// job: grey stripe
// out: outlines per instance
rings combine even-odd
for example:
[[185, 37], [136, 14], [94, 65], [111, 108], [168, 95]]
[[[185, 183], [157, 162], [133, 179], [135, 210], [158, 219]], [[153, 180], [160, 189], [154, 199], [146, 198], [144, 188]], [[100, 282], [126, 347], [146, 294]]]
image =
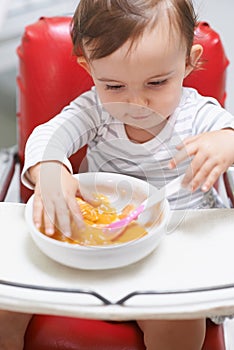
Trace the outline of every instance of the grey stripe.
[[79, 99], [74, 100], [73, 103], [79, 108], [83, 109], [86, 105], [87, 103], [87, 107], [92, 107], [97, 106], [97, 100], [94, 100], [93, 98], [94, 96], [91, 97], [87, 96], [91, 93], [87, 92], [89, 93], [85, 93], [79, 96]]

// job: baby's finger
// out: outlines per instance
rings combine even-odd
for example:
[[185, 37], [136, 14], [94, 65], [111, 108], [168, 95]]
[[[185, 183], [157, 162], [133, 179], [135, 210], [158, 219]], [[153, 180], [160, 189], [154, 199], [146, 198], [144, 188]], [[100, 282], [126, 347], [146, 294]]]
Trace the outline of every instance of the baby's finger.
[[95, 207], [96, 207], [101, 204], [101, 199], [98, 195], [97, 193], [95, 193], [87, 192], [83, 194], [83, 199], [90, 204]]
[[[213, 173], [214, 176], [217, 170], [216, 179], [217, 179], [220, 173], [219, 168], [211, 159], [207, 159], [201, 166], [199, 170], [195, 173], [193, 179], [191, 183], [191, 190], [194, 191], [198, 188], [202, 186], [203, 191], [208, 191], [214, 183], [210, 183], [210, 181], [205, 184], [205, 183], [212, 173]], [[212, 172], [215, 170], [213, 169], [216, 169], [214, 173]]]
[[220, 176], [222, 172], [221, 171], [220, 167], [217, 165], [218, 166], [214, 167], [205, 180], [202, 185], [201, 188], [203, 192], [206, 192], [213, 186]]
[[188, 158], [193, 154], [194, 150], [192, 147], [192, 149], [188, 149], [184, 147], [182, 149], [177, 152], [173, 158], [173, 159], [170, 160], [169, 164], [169, 168], [172, 169], [173, 169], [179, 164]]
[[191, 183], [194, 176], [193, 171], [191, 166], [188, 166], [185, 173], [182, 183], [182, 185], [184, 188], [188, 188], [192, 191]]
[[75, 197], [73, 198], [69, 198], [68, 202], [67, 203], [69, 209], [71, 213], [72, 217], [78, 228], [78, 229], [83, 230], [85, 228], [85, 224], [84, 223], [82, 214], [78, 203]]
[[100, 203], [100, 199], [97, 195], [97, 192], [95, 188], [90, 188], [90, 186], [88, 187], [85, 185], [83, 183], [81, 188], [79, 184], [79, 186], [76, 193], [76, 196], [81, 198], [95, 207], [99, 205]]
[[34, 196], [33, 205], [33, 221], [35, 225], [38, 229], [42, 226], [43, 206], [43, 204], [41, 200], [41, 197], [35, 192]]
[[204, 164], [208, 165], [206, 156], [202, 153], [197, 153], [196, 155], [191, 162], [186, 171], [186, 173], [183, 180], [183, 184], [186, 188], [190, 183], [190, 190], [194, 191], [201, 183], [200, 177], [201, 177], [201, 170], [202, 168], [204, 173], [205, 171], [205, 174], [203, 174], [203, 178], [208, 174], [211, 168], [211, 164], [209, 167], [206, 172], [206, 170]]
[[44, 213], [43, 217], [44, 219], [45, 233], [50, 236], [54, 234], [55, 218], [55, 210], [54, 206], [52, 202], [46, 202], [44, 206]]
[[64, 236], [69, 237], [71, 236], [71, 230], [70, 225], [71, 227], [69, 210], [68, 208], [65, 201], [59, 201], [61, 202], [57, 202], [55, 209], [56, 215], [56, 224], [58, 229]]
[[175, 147], [179, 150], [196, 141], [197, 141], [197, 139], [201, 136], [199, 135], [194, 135], [196, 136], [187, 137], [187, 138], [182, 141], [184, 142], [182, 142]]

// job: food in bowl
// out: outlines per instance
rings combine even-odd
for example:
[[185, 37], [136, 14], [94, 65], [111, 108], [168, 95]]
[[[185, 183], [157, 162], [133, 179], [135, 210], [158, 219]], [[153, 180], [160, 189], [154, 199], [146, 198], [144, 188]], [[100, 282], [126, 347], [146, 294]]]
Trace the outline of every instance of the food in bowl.
[[[108, 232], [104, 232], [102, 228], [104, 224], [105, 226], [117, 220], [125, 217], [134, 209], [134, 205], [128, 204], [119, 214], [116, 209], [111, 206], [107, 197], [101, 194], [95, 194], [99, 199], [99, 204], [95, 207], [89, 203], [78, 197], [77, 199], [85, 224], [85, 229], [81, 231], [77, 227], [73, 221], [71, 223], [72, 239], [65, 236], [55, 227], [55, 233], [50, 237], [56, 240], [73, 244], [77, 244], [89, 246], [105, 245], [125, 243], [142, 237], [147, 234], [147, 228], [135, 221], [128, 225], [120, 234], [114, 235]], [[44, 235], [45, 233], [43, 225], [40, 230]]]
[[[66, 241], [62, 241], [54, 239], [40, 232], [35, 226], [33, 222], [33, 195], [26, 204], [25, 216], [31, 236], [37, 246], [43, 253], [52, 259], [64, 265], [75, 268], [93, 270], [119, 268], [136, 262], [145, 257], [158, 247], [166, 232], [166, 227], [170, 212], [168, 201], [165, 199], [157, 205], [146, 210], [138, 217], [137, 224], [147, 229], [147, 234], [137, 239], [130, 240], [127, 242], [120, 242], [113, 244], [95, 245], [73, 244]], [[87, 188], [92, 193], [101, 193], [107, 198], [111, 206], [119, 213], [129, 204], [136, 207], [145, 199], [157, 191], [155, 187], [142, 180], [126, 175], [111, 173], [83, 173], [74, 176], [78, 179], [81, 188]]]

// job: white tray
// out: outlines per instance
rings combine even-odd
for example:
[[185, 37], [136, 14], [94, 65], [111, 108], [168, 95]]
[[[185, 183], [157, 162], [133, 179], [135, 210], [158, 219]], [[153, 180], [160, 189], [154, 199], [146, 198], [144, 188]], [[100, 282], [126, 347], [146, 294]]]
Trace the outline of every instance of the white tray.
[[[234, 210], [230, 209], [217, 209], [198, 211], [173, 211], [169, 229], [173, 232], [167, 236], [157, 250], [149, 256], [141, 261], [125, 268], [101, 271], [86, 271], [65, 267], [51, 260], [38, 250], [28, 232], [24, 219], [24, 205], [13, 203], [0, 203], [0, 220], [1, 224], [0, 237], [0, 308], [4, 309], [34, 313], [68, 315], [89, 318], [121, 320], [152, 318], [182, 318], [218, 315], [225, 315], [234, 313]], [[89, 291], [96, 293], [111, 304], [105, 305], [102, 300], [88, 294]], [[119, 300], [133, 293], [133, 296], [121, 305], [116, 304]], [[143, 295], [134, 295], [138, 291]]]

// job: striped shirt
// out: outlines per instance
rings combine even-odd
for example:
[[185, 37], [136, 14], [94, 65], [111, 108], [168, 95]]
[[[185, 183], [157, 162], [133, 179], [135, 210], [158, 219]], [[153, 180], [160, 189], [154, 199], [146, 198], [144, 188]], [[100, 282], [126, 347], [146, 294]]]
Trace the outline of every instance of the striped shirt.
[[[234, 117], [219, 105], [215, 99], [201, 96], [196, 90], [189, 88], [183, 88], [180, 103], [160, 133], [149, 141], [142, 144], [132, 142], [126, 134], [124, 124], [110, 115], [101, 104], [96, 91], [95, 87], [77, 98], [61, 111], [62, 112], [46, 123], [37, 127], [30, 136], [26, 145], [25, 162], [22, 174], [22, 180], [25, 185], [31, 187], [25, 174], [29, 168], [39, 162], [47, 160], [55, 160], [63, 162], [72, 171], [71, 165], [68, 158], [84, 145], [88, 145], [87, 157], [88, 163], [88, 171], [114, 172], [125, 174], [143, 179], [155, 186], [160, 188], [173, 179], [184, 173], [190, 163], [191, 158], [178, 165], [173, 171], [168, 168], [169, 160], [177, 153], [176, 146], [187, 137], [210, 131], [226, 128], [234, 128]], [[210, 208], [219, 206], [218, 196], [213, 188], [205, 194], [199, 189], [192, 194], [184, 189], [169, 198], [171, 209]]]

